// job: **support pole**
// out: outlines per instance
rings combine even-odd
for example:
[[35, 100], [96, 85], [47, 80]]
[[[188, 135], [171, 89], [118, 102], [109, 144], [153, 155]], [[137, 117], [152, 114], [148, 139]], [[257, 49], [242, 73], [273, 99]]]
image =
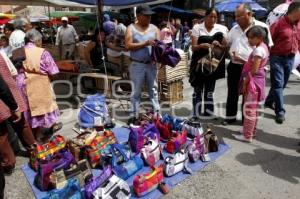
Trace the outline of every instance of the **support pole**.
[[100, 26], [99, 28], [101, 29], [103, 22], [102, 24], [103, 18], [102, 20], [103, 16], [103, 0], [97, 0], [97, 7], [99, 15], [98, 16], [99, 27]]

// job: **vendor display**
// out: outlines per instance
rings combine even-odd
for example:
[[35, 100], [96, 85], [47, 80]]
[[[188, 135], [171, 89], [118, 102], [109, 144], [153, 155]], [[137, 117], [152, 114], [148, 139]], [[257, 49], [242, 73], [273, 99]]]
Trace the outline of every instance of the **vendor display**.
[[[134, 125], [124, 128], [128, 130], [128, 141], [120, 143], [114, 133], [112, 129], [106, 127], [105, 123], [109, 117], [103, 96], [99, 95], [94, 95], [88, 97], [79, 113], [79, 120], [80, 130], [76, 130], [78, 135], [66, 141], [64, 137], [60, 135], [56, 135], [51, 138], [49, 142], [43, 145], [36, 144], [32, 146], [31, 158], [29, 163], [32, 169], [36, 171], [34, 182], [34, 186], [42, 191], [47, 191], [47, 198], [66, 198], [70, 197], [91, 199], [94, 198], [118, 198], [143, 197], [158, 189], [164, 194], [168, 194], [168, 186], [165, 182], [165, 180], [180, 173], [192, 174], [191, 165], [199, 160], [206, 161], [210, 161], [209, 152], [213, 152], [218, 151], [218, 140], [216, 136], [209, 127], [204, 133], [201, 125], [199, 121], [195, 122], [187, 121], [168, 115], [145, 115], [138, 120]], [[192, 140], [187, 139], [189, 133]], [[97, 170], [101, 172], [94, 172]]]

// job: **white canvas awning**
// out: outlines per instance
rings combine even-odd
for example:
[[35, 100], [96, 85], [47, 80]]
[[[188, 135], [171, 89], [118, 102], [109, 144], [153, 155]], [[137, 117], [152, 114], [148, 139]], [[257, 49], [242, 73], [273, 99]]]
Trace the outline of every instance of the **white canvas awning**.
[[87, 5], [69, 1], [63, 0], [1, 0], [1, 5], [12, 5], [31, 6], [42, 6], [61, 7], [74, 7], [83, 8], [87, 8], [96, 7], [93, 5]]

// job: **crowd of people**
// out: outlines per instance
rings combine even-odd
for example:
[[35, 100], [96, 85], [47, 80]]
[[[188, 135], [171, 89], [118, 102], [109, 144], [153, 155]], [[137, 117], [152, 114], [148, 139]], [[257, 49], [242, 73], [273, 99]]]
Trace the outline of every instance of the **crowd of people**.
[[[250, 143], [256, 134], [258, 116], [257, 111], [260, 102], [264, 102], [266, 107], [274, 110], [276, 123], [283, 124], [285, 117], [283, 91], [287, 84], [292, 68], [295, 55], [300, 48], [300, 22], [300, 3], [294, 2], [289, 5], [287, 14], [280, 18], [270, 27], [264, 23], [255, 19], [251, 7], [247, 4], [241, 4], [236, 8], [235, 17], [237, 24], [229, 30], [226, 26], [218, 24], [219, 13], [215, 8], [211, 8], [206, 11], [203, 21], [194, 20], [192, 29], [186, 21], [182, 26], [180, 18], [162, 21], [158, 26], [151, 24], [151, 17], [154, 13], [148, 5], [137, 6], [135, 22], [126, 27], [121, 17], [112, 22], [109, 15], [105, 14], [103, 25], [95, 30], [94, 35], [86, 47], [84, 55], [87, 63], [102, 72], [106, 72], [112, 75], [128, 75], [134, 86], [132, 98], [129, 123], [136, 119], [139, 112], [143, 84], [146, 83], [150, 100], [153, 105], [153, 110], [159, 112], [160, 106], [158, 95], [157, 75], [158, 69], [151, 57], [151, 48], [158, 39], [168, 46], [185, 50], [189, 45], [187, 41], [191, 40], [191, 48], [193, 52], [190, 63], [190, 84], [194, 88], [193, 101], [193, 119], [199, 118], [201, 115], [215, 117], [214, 98], [215, 86], [218, 79], [225, 78], [226, 69], [225, 62], [227, 56], [230, 60], [227, 69], [227, 85], [228, 89], [226, 107], [226, 118], [222, 122], [223, 126], [236, 122], [239, 96], [243, 95], [243, 127], [241, 131], [241, 135], [235, 136], [236, 139]], [[4, 34], [0, 39], [0, 131], [0, 142], [1, 170], [0, 181], [3, 181], [3, 174], [11, 174], [15, 165], [15, 157], [7, 138], [8, 132], [7, 123], [11, 124], [26, 149], [30, 154], [30, 146], [36, 142], [46, 142], [51, 135], [63, 126], [57, 121], [60, 114], [50, 82], [50, 77], [60, 72], [57, 65], [49, 52], [42, 47], [42, 35], [32, 27], [26, 18], [17, 18], [14, 22], [14, 26], [8, 25], [4, 28]], [[73, 26], [68, 23], [68, 17], [62, 17], [62, 25], [58, 28], [55, 45], [60, 46], [60, 59], [74, 59], [76, 43], [79, 38]], [[213, 50], [217, 50], [220, 54], [215, 70], [207, 72], [200, 61]], [[266, 64], [270, 61], [271, 90], [265, 99]], [[205, 106], [202, 110], [202, 101]]]

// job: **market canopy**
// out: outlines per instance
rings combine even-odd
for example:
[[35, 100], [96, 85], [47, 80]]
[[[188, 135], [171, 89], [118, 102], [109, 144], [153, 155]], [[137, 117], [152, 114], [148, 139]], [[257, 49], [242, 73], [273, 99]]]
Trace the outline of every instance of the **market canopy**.
[[252, 0], [227, 0], [220, 2], [214, 5], [220, 13], [234, 13], [236, 9], [240, 4], [247, 3], [251, 6], [253, 12], [258, 15], [263, 16], [261, 15], [266, 15], [268, 11], [266, 11], [268, 10]]
[[195, 17], [199, 16], [198, 14], [188, 10], [185, 10], [171, 6], [167, 5], [159, 5], [152, 8], [152, 10], [156, 12], [170, 12], [171, 16], [172, 14], [177, 15], [178, 15], [190, 17]]
[[3, 5], [16, 5], [29, 6], [27, 5], [34, 6], [43, 6], [60, 7], [77, 7], [81, 8], [88, 7], [95, 7], [95, 5], [82, 4], [75, 2], [64, 0], [1, 0], [0, 4]]
[[16, 15], [10, 14], [8, 14], [0, 13], [0, 25], [6, 24], [8, 22], [16, 17]]
[[[157, 4], [167, 2], [172, 0], [102, 0], [104, 6], [120, 7], [132, 7], [139, 4], [145, 4], [145, 3], [150, 5], [153, 4]], [[98, 1], [99, 0], [67, 0], [69, 1], [83, 4], [92, 5], [96, 5]]]

